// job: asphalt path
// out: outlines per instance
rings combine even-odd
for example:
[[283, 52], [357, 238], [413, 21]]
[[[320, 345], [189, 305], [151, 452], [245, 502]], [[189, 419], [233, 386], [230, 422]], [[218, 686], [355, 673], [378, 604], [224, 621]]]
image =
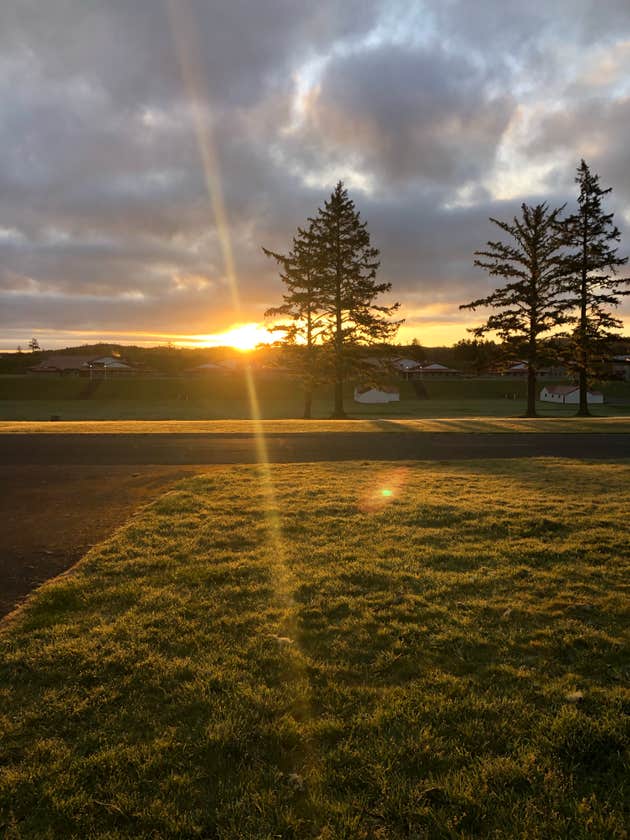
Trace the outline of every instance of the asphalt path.
[[[264, 436], [268, 461], [275, 463], [358, 460], [451, 460], [550, 456], [557, 457], [597, 459], [630, 458], [630, 435], [621, 433], [602, 434], [508, 433], [458, 433], [378, 432], [342, 433], [319, 433], [271, 434]], [[260, 458], [256, 438], [249, 434], [171, 434], [26, 434], [0, 435], [0, 463], [7, 465], [190, 465], [256, 463]]]

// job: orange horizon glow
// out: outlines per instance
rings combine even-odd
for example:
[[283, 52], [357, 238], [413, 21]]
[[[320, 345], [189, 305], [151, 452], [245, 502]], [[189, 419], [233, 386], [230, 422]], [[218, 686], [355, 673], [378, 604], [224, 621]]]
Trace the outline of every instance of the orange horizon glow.
[[[5, 335], [0, 352], [7, 353], [15, 352], [17, 345], [21, 345], [24, 352], [28, 352], [27, 344], [28, 336], [34, 334], [39, 340], [44, 352], [88, 344], [111, 344], [153, 347], [168, 343], [176, 347], [195, 349], [229, 347], [245, 353], [255, 349], [259, 345], [269, 345], [283, 338], [284, 332], [277, 330], [270, 332], [266, 323], [250, 321], [233, 323], [229, 328], [215, 333], [193, 334], [142, 331], [84, 330], [58, 330], [34, 329], [23, 331], [14, 330], [15, 336], [11, 338]], [[481, 320], [454, 324], [437, 320], [416, 324], [403, 325], [394, 339], [395, 344], [408, 345], [414, 337], [425, 347], [451, 346], [459, 340], [472, 337], [466, 328], [473, 326]], [[623, 325], [619, 335], [630, 335], [630, 318], [622, 316]]]
[[224, 332], [214, 334], [202, 335], [192, 337], [192, 341], [198, 346], [218, 347], [218, 346], [234, 348], [242, 352], [248, 352], [263, 344], [271, 344], [285, 336], [281, 331], [270, 332], [263, 324], [253, 322], [237, 325]]

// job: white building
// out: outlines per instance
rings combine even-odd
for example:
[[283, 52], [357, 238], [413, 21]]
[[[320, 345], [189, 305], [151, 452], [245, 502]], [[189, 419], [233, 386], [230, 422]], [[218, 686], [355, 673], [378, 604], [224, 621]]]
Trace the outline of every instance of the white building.
[[359, 403], [370, 404], [374, 404], [394, 402], [400, 400], [400, 394], [398, 389], [390, 386], [361, 386], [354, 389], [354, 401]]
[[[548, 385], [543, 387], [540, 393], [540, 400], [544, 402], [548, 402], [560, 404], [568, 404], [575, 405], [579, 404], [579, 387], [576, 385]], [[587, 404], [603, 404], [604, 400], [603, 393], [596, 391], [587, 391]]]

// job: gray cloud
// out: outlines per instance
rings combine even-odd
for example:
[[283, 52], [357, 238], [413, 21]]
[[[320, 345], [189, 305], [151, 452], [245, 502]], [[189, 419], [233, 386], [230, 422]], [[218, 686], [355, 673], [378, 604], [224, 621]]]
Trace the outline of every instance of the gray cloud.
[[419, 181], [447, 186], [477, 180], [493, 161], [498, 143], [509, 121], [514, 105], [510, 95], [491, 93], [492, 73], [488, 68], [481, 69], [464, 57], [450, 54], [438, 46], [427, 48], [381, 46], [342, 57], [329, 63], [321, 83], [321, 90], [311, 109], [298, 141], [301, 146], [308, 145], [316, 149], [321, 159], [349, 160], [378, 179], [381, 187], [397, 188], [400, 182]]
[[[6, 330], [208, 333], [230, 327], [234, 318], [197, 130], [208, 128], [218, 165], [241, 287], [243, 318], [256, 320], [282, 293], [274, 266], [262, 256], [260, 245], [286, 249], [296, 227], [322, 203], [339, 177], [346, 180], [381, 252], [383, 278], [390, 280], [415, 324], [427, 322], [420, 309], [437, 305], [442, 323], [459, 322], [456, 306], [483, 291], [490, 281], [472, 265], [472, 252], [493, 234], [487, 216], [510, 216], [522, 202], [544, 197], [557, 204], [572, 198], [574, 168], [583, 155], [615, 190], [613, 209], [621, 215], [630, 209], [630, 162], [625, 142], [630, 126], [628, 75], [630, 16], [626, 1], [562, 0], [556, 4], [456, 0], [409, 3], [396, 0], [325, 0], [309, 4], [292, 0], [176, 0], [168, 1], [6, 0], [0, 8], [0, 328]], [[501, 185], [506, 169], [521, 178], [507, 201]], [[514, 128], [526, 113], [528, 130], [514, 139]]]

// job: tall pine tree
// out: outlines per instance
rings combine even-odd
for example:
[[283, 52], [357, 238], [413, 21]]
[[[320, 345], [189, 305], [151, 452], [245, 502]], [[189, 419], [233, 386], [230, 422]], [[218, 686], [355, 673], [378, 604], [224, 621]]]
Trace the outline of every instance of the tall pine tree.
[[282, 305], [266, 310], [265, 317], [270, 318], [287, 317], [289, 322], [274, 325], [274, 331], [282, 331], [286, 334], [284, 344], [291, 352], [292, 366], [301, 377], [304, 390], [304, 419], [311, 419], [314, 386], [323, 379], [323, 348], [316, 346], [326, 327], [323, 314], [320, 310], [320, 292], [318, 274], [318, 250], [311, 226], [307, 229], [299, 228], [294, 238], [291, 251], [286, 255], [263, 248], [264, 254], [275, 259], [280, 267], [280, 276], [286, 287]]
[[460, 310], [493, 307], [497, 312], [489, 316], [486, 322], [472, 331], [478, 338], [489, 332], [495, 332], [514, 347], [517, 353], [525, 358], [528, 364], [527, 405], [526, 416], [536, 417], [536, 378], [543, 336], [566, 320], [564, 305], [559, 298], [560, 282], [565, 269], [561, 250], [566, 243], [566, 233], [560, 222], [561, 207], [551, 211], [544, 202], [533, 207], [522, 204], [522, 218], [514, 217], [511, 224], [490, 218], [510, 238], [508, 242], [488, 241], [486, 250], [476, 252], [475, 265], [485, 269], [490, 275], [507, 279], [507, 283], [488, 296], [460, 306]]
[[333, 418], [345, 418], [343, 390], [345, 382], [351, 371], [357, 369], [358, 358], [357, 349], [361, 345], [382, 343], [393, 337], [401, 321], [389, 321], [389, 316], [400, 307], [398, 303], [387, 306], [375, 304], [376, 297], [391, 290], [391, 283], [377, 283], [375, 278], [379, 265], [379, 251], [371, 246], [370, 235], [341, 180], [324, 206], [311, 221], [313, 234], [317, 244], [321, 310], [328, 323], [328, 339], [332, 346], [334, 362], [334, 399]]
[[620, 240], [620, 233], [613, 221], [613, 213], [606, 214], [602, 208], [602, 200], [613, 188], [602, 189], [599, 183], [599, 176], [592, 174], [586, 162], [582, 160], [575, 179], [580, 189], [577, 212], [568, 218], [565, 223], [572, 251], [567, 261], [567, 275], [564, 286], [568, 296], [566, 304], [577, 311], [571, 320], [574, 326], [571, 338], [568, 361], [579, 377], [579, 403], [578, 416], [588, 416], [588, 379], [593, 367], [605, 354], [614, 330], [622, 326], [621, 321], [613, 316], [611, 309], [619, 304], [619, 298], [629, 293], [624, 287], [630, 282], [628, 278], [617, 278], [616, 270], [626, 263], [628, 258], [620, 258], [613, 244]]

